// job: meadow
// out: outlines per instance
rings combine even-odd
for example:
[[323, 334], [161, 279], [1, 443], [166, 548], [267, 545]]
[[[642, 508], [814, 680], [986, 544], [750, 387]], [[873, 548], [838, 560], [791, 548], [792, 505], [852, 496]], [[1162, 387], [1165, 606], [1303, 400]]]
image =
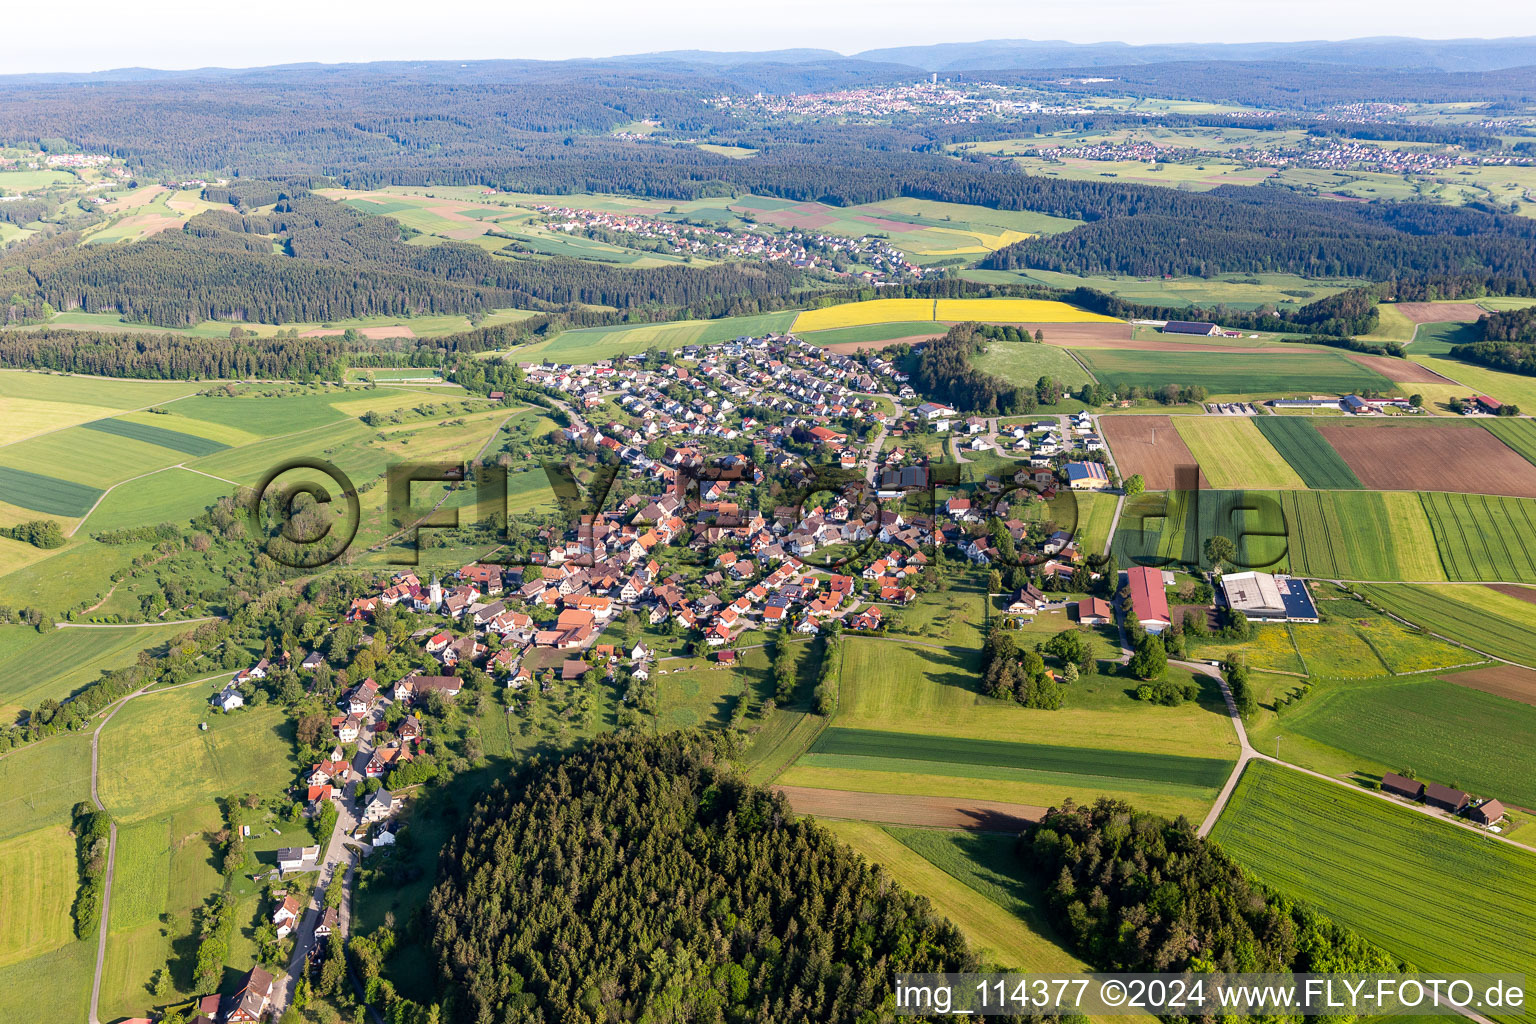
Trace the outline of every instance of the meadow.
[[[1293, 898], [1306, 901], [1335, 920], [1421, 969], [1447, 971], [1522, 972], [1536, 959], [1536, 856], [1381, 800], [1270, 763], [1251, 761], [1211, 836], [1230, 854], [1263, 881]], [[1473, 879], [1479, 899], [1497, 913], [1470, 913], [1466, 902]]]
[[1064, 949], [1045, 917], [1042, 893], [1017, 863], [1011, 837], [960, 834], [935, 830], [886, 827], [860, 822], [829, 821], [822, 824], [868, 860], [881, 866], [896, 882], [931, 901], [937, 911], [956, 924], [989, 965], [1016, 970], [1058, 973], [1086, 971], [1088, 966]]
[[972, 364], [981, 370], [1014, 384], [1032, 388], [1042, 376], [1050, 377], [1075, 390], [1091, 380], [1090, 376], [1068, 349], [1033, 343], [992, 342], [982, 354], [972, 359]]
[[[1170, 676], [1194, 680], [1202, 687], [1200, 700], [1173, 709], [1132, 700], [1126, 679], [1104, 674], [1084, 677], [1070, 687], [1065, 707], [1058, 711], [1033, 710], [978, 694], [979, 648], [918, 646], [875, 638], [851, 637], [845, 639], [838, 709], [831, 724], [776, 781], [786, 785], [880, 793], [988, 799], [1047, 806], [1069, 795], [1083, 801], [1113, 795], [1163, 813], [1199, 815], [1209, 806], [1235, 752], [1235, 739], [1215, 685], [1178, 668]], [[1053, 627], [1024, 635], [1021, 644], [1048, 638]], [[965, 639], [974, 642], [974, 625]], [[1070, 626], [1061, 616], [1058, 629]]]
[[[1299, 489], [1307, 486], [1250, 417], [1178, 417], [1171, 420], [1212, 486], [1219, 489]], [[1258, 419], [1278, 419], [1278, 417], [1259, 417]]]
[[75, 939], [71, 909], [78, 886], [74, 838], [66, 825], [52, 825], [0, 841], [0, 929], [0, 969], [62, 947]]
[[517, 349], [515, 353], [519, 361], [540, 361], [562, 363], [591, 363], [624, 354], [639, 354], [656, 347], [671, 352], [681, 346], [727, 341], [743, 335], [759, 335], [790, 330], [797, 314], [793, 311], [781, 312], [719, 319], [619, 325], [571, 330]]
[[22, 708], [33, 708], [45, 698], [62, 699], [77, 689], [95, 680], [102, 672], [134, 664], [140, 651], [155, 649], [193, 627], [169, 625], [140, 627], [64, 628], [41, 634], [31, 627], [22, 625], [0, 625], [0, 716], [7, 716]]
[[1307, 488], [1332, 490], [1361, 488], [1362, 484], [1344, 460], [1323, 437], [1310, 420], [1277, 416], [1256, 417], [1256, 427], [1294, 470]]
[[201, 685], [137, 699], [124, 707], [101, 733], [98, 783], [101, 801], [121, 824], [128, 824], [234, 792], [274, 792], [288, 787], [294, 776], [292, 729], [280, 707], [268, 706], [245, 708], [229, 714], [212, 714], [208, 701], [213, 688]]
[[1536, 501], [1510, 497], [1424, 491], [1420, 496], [1448, 579], [1455, 581], [1521, 581], [1536, 578]]
[[1304, 351], [1267, 354], [1145, 351], [1139, 350], [1081, 349], [1079, 353], [1096, 379], [1122, 393], [1131, 386], [1154, 390], [1169, 384], [1204, 386], [1211, 395], [1286, 395], [1324, 391], [1342, 394], [1366, 389], [1391, 390], [1391, 384], [1383, 377], [1333, 352]]
[[1134, 302], [1168, 307], [1225, 305], [1242, 309], [1253, 309], [1263, 305], [1273, 305], [1285, 310], [1335, 294], [1356, 283], [1348, 281], [1321, 281], [1285, 274], [1228, 275], [1210, 278], [1139, 278], [1127, 276], [1082, 276], [1036, 269], [1022, 271], [968, 270], [960, 271], [961, 278], [989, 284], [1033, 284], [1065, 289], [1085, 286]]
[[1496, 657], [1536, 667], [1536, 604], [1485, 587], [1460, 585], [1420, 586], [1404, 584], [1376, 584], [1360, 588], [1367, 598], [1389, 611], [1424, 628]]

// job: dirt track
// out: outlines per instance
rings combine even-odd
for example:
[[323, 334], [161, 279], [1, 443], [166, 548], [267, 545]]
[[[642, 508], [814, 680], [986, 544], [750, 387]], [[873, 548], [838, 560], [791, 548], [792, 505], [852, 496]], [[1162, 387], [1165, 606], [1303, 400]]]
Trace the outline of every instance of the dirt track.
[[[1188, 483], [1175, 480], [1175, 468], [1197, 465], [1195, 457], [1177, 431], [1170, 417], [1165, 415], [1117, 415], [1100, 417], [1099, 424], [1123, 480], [1140, 473], [1147, 491], [1177, 490]], [[1202, 471], [1200, 475], [1200, 486], [1207, 489], [1210, 485]]]
[[1347, 358], [1368, 369], [1376, 372], [1396, 383], [1421, 383], [1450, 384], [1454, 382], [1430, 369], [1408, 359], [1383, 356], [1373, 356], [1347, 352], [1341, 352]]
[[1392, 307], [1416, 324], [1435, 322], [1473, 322], [1487, 311], [1474, 303], [1466, 302], [1409, 302], [1396, 304]]
[[784, 786], [775, 789], [786, 796], [795, 812], [823, 817], [932, 827], [955, 828], [996, 832], [1019, 832], [1027, 823], [1039, 820], [1047, 808], [993, 801], [883, 794]]
[[1500, 665], [1442, 677], [1447, 681], [1497, 696], [1536, 706], [1536, 671], [1513, 665]]
[[[402, 325], [369, 327], [358, 329], [358, 333], [362, 336], [371, 339], [412, 338], [417, 337], [410, 327]], [[317, 337], [342, 336], [346, 331], [340, 329], [334, 329], [316, 328], [304, 332], [299, 336], [304, 338]]]
[[1536, 497], [1536, 468], [1486, 430], [1458, 426], [1407, 428], [1384, 424], [1329, 425], [1319, 421], [1317, 429], [1353, 470], [1368, 490], [1417, 490]]

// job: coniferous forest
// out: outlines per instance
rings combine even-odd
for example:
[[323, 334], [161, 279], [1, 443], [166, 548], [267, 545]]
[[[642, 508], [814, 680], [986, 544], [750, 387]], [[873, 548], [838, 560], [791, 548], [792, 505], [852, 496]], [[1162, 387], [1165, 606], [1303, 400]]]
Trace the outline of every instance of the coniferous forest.
[[700, 734], [674, 734], [658, 738], [607, 737], [589, 749], [542, 766], [490, 798], [444, 852], [445, 877], [433, 892], [428, 911], [438, 965], [452, 995], [456, 1020], [515, 1023], [620, 1020], [673, 1020], [835, 1024], [889, 1019], [886, 1000], [894, 973], [977, 970], [979, 962], [955, 927], [811, 822], [793, 820], [782, 798], [746, 783], [716, 762], [710, 740]]

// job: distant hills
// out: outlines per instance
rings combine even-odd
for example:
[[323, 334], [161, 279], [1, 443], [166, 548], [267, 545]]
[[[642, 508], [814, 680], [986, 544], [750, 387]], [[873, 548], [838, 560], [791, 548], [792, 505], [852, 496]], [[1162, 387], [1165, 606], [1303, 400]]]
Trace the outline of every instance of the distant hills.
[[240, 69], [213, 68], [173, 71], [136, 67], [89, 73], [54, 73], [0, 76], [0, 83], [20, 86], [195, 79], [270, 80], [297, 72], [336, 79], [381, 77], [441, 81], [517, 82], [543, 78], [563, 70], [706, 75], [746, 88], [780, 92], [817, 90], [907, 80], [934, 74], [963, 77], [1003, 72], [1026, 74], [1057, 70], [1077, 74], [1175, 64], [1268, 64], [1305, 68], [1342, 67], [1354, 72], [1469, 73], [1530, 69], [1532, 93], [1536, 93], [1536, 36], [1487, 39], [1428, 40], [1404, 37], [1375, 37], [1337, 41], [1183, 44], [1074, 43], [1057, 40], [993, 40], [873, 49], [850, 55], [817, 48], [740, 51], [680, 50], [556, 61], [521, 59], [452, 61], [387, 61], [353, 64], [302, 63]]
[[1275, 61], [1293, 63], [1323, 63], [1384, 68], [1448, 71], [1484, 71], [1536, 65], [1536, 37], [1485, 39], [1428, 40], [1403, 37], [1376, 37], [1337, 41], [1219, 44], [1157, 44], [1135, 45], [1116, 42], [1079, 44], [1062, 41], [998, 40], [875, 49], [854, 55], [859, 59], [909, 65], [926, 71], [944, 73], [985, 70], [1033, 70], [1055, 68], [1082, 68], [1190, 61]]

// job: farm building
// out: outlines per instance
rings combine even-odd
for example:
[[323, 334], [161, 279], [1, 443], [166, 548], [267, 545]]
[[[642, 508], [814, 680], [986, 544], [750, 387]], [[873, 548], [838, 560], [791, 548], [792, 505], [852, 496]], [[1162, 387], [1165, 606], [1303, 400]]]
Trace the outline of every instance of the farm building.
[[1147, 632], [1159, 634], [1170, 625], [1169, 613], [1161, 570], [1143, 566], [1135, 566], [1127, 571], [1133, 614], [1138, 622]]
[[1468, 803], [1470, 799], [1468, 793], [1435, 783], [1430, 783], [1424, 789], [1424, 799], [1427, 804], [1454, 813], [1459, 813]]
[[1320, 619], [1303, 580], [1252, 571], [1226, 574], [1220, 580], [1220, 585], [1229, 606], [1255, 621], [1284, 621], [1317, 623]]
[[1089, 597], [1077, 603], [1079, 624], [1089, 626], [1105, 624], [1113, 621], [1112, 610], [1108, 602], [1096, 597]]
[[1467, 405], [1474, 411], [1490, 415], [1497, 415], [1502, 407], [1502, 402], [1485, 395], [1472, 396]]
[[1505, 808], [1497, 799], [1490, 799], [1479, 805], [1468, 810], [1468, 817], [1477, 824], [1491, 826], [1505, 816]]
[[1338, 410], [1343, 409], [1339, 398], [1325, 396], [1312, 396], [1307, 398], [1285, 399], [1275, 399], [1265, 403], [1274, 409], [1323, 409]]
[[1420, 799], [1424, 790], [1424, 785], [1419, 782], [1391, 772], [1387, 772], [1382, 776], [1381, 787], [1384, 792], [1414, 800]]
[[1215, 324], [1198, 322], [1174, 321], [1168, 321], [1163, 328], [1163, 333], [1200, 336], [1214, 336], [1220, 333], [1220, 329]]
[[1070, 487], [1075, 490], [1101, 490], [1109, 487], [1109, 478], [1103, 465], [1095, 462], [1069, 462], [1065, 467]]

